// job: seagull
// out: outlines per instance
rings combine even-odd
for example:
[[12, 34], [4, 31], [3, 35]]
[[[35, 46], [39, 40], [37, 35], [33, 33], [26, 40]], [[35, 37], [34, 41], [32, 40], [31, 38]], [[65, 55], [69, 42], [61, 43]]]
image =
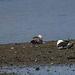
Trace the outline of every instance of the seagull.
[[58, 49], [69, 49], [73, 47], [74, 43], [71, 42], [67, 40], [63, 41], [65, 40], [59, 40], [58, 39], [57, 44]]
[[42, 35], [38, 35], [38, 36], [33, 37], [31, 41], [32, 44], [43, 44]]

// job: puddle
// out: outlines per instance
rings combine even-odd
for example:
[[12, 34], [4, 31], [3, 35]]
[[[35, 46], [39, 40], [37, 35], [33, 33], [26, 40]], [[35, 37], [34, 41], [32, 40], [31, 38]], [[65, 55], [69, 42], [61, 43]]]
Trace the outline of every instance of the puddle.
[[12, 74], [13, 72], [13, 75], [15, 74], [20, 75], [75, 75], [75, 64], [71, 64], [73, 65], [56, 65], [58, 66], [50, 65], [42, 66], [38, 65], [34, 66], [27, 66], [23, 65], [19, 66], [1, 66], [0, 69], [0, 74], [9, 73], [7, 74]]

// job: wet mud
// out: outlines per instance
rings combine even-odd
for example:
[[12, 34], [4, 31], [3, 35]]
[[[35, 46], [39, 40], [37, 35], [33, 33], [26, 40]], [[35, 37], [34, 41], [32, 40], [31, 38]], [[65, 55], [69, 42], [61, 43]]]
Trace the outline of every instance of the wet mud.
[[[6, 65], [12, 65], [10, 66], [17, 65], [31, 65], [46, 64], [74, 64], [75, 62], [75, 44], [74, 44], [73, 48], [69, 49], [63, 49], [59, 50], [56, 45], [56, 42], [58, 41], [44, 41], [44, 44], [42, 44], [34, 45], [29, 42], [23, 43], [18, 43], [4, 44], [0, 44], [0, 64], [1, 66]], [[69, 40], [71, 41], [75, 43], [75, 41], [75, 40]], [[36, 71], [38, 69], [37, 67]]]

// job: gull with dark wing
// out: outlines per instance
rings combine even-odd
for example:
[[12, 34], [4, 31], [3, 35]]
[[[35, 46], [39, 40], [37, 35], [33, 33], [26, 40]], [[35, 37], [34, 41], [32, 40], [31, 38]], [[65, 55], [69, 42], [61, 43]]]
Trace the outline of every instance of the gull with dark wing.
[[69, 49], [73, 47], [74, 43], [71, 42], [67, 40], [63, 41], [65, 40], [59, 40], [58, 39], [57, 44], [58, 49]]
[[42, 35], [38, 35], [38, 36], [33, 37], [31, 41], [32, 44], [43, 44], [43, 42], [42, 38], [43, 40]]

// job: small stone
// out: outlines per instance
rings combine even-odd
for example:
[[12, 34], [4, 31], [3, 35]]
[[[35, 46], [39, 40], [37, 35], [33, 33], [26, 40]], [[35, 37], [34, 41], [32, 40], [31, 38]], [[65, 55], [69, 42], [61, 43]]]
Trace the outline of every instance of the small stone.
[[37, 62], [37, 59], [35, 59], [35, 62]]
[[12, 51], [14, 48], [15, 47], [11, 47]]
[[52, 61], [51, 65], [55, 64], [53, 63]]
[[35, 47], [38, 47], [38, 45], [35, 45]]
[[41, 52], [40, 53], [41, 55]]
[[4, 60], [6, 58], [1, 58]]
[[42, 43], [45, 44], [45, 42]]
[[13, 52], [16, 54], [18, 52]]
[[38, 72], [39, 68], [39, 67], [37, 67], [36, 69]]
[[55, 59], [53, 58], [52, 56], [51, 60]]
[[25, 47], [26, 46], [22, 47], [25, 48]]
[[29, 46], [32, 47], [32, 45]]

